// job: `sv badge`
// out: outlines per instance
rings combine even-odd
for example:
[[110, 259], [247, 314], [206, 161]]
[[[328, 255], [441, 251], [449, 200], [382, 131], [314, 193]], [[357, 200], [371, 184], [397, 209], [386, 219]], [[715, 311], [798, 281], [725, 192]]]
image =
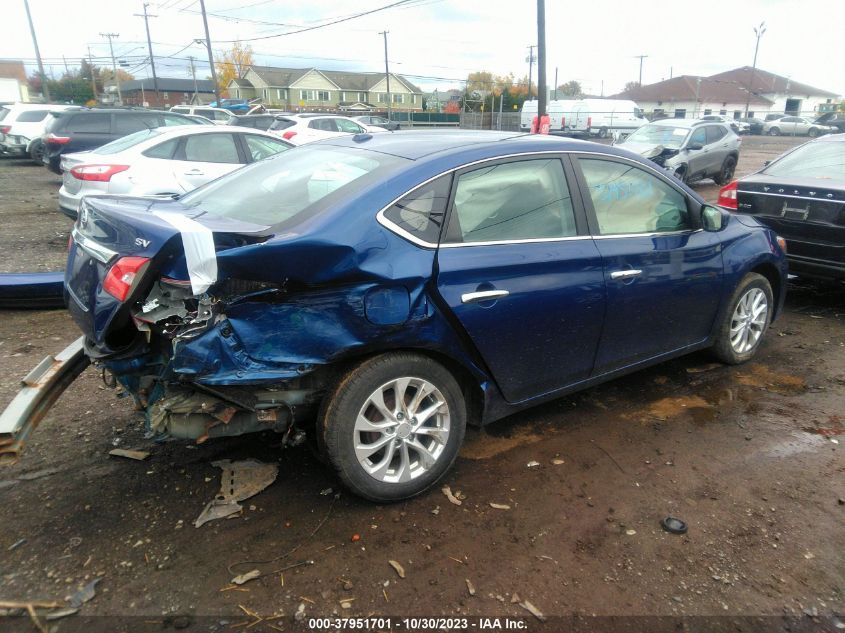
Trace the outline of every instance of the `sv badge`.
[[146, 248], [150, 245], [151, 241], [139, 237], [135, 239], [135, 245], [141, 247]]

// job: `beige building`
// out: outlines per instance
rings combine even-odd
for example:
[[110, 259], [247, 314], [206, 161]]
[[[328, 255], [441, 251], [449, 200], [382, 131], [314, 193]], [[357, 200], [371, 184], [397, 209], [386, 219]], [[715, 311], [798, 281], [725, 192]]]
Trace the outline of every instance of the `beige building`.
[[[298, 69], [251, 66], [241, 79], [233, 79], [227, 88], [230, 98], [243, 99], [260, 99], [265, 106], [295, 111], [343, 110], [354, 111], [386, 110], [388, 105], [386, 76], [382, 73], [360, 73], [340, 71], [325, 71], [314, 68]], [[390, 73], [391, 106], [394, 111], [422, 111], [423, 94], [420, 88], [401, 76]]]

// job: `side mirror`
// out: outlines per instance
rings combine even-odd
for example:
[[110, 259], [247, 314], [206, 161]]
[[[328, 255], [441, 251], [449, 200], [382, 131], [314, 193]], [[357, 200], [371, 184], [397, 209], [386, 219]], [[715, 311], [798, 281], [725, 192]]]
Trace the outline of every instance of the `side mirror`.
[[766, 167], [770, 165], [772, 161], [770, 160], [766, 160], [763, 164], [764, 167]]
[[702, 150], [703, 148], [703, 144], [699, 143], [691, 143], [685, 148], [689, 151], [693, 151]]
[[724, 224], [724, 211], [709, 205], [703, 205], [701, 209], [701, 225], [702, 229], [709, 232], [713, 232], [721, 230]]

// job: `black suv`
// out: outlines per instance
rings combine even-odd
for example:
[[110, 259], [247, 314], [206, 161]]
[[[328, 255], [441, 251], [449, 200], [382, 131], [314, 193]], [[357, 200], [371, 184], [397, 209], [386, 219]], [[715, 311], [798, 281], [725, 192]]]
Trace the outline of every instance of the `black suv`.
[[61, 174], [60, 164], [62, 154], [94, 149], [121, 137], [141, 130], [173, 125], [200, 125], [197, 121], [178, 113], [124, 108], [94, 108], [51, 113], [52, 119], [47, 125], [42, 140], [44, 149], [43, 154], [43, 162], [53, 172]]

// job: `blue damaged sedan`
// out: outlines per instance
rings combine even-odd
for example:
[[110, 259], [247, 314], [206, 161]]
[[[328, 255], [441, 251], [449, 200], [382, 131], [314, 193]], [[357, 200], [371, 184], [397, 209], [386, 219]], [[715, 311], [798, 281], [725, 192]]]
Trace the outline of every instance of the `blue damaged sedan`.
[[408, 498], [432, 486], [454, 463], [468, 424], [485, 424], [531, 406], [677, 356], [709, 347], [722, 362], [736, 365], [752, 358], [783, 305], [787, 270], [784, 241], [755, 220], [710, 206], [682, 183], [626, 150], [568, 139], [491, 132], [413, 131], [375, 135], [363, 134], [314, 143], [246, 167], [176, 199], [95, 196], [83, 198], [69, 248], [65, 288], [68, 308], [83, 334], [75, 344], [34, 370], [0, 424], [0, 451], [13, 458], [49, 403], [91, 362], [133, 396], [151, 435], [197, 440], [274, 430], [291, 444], [311, 433], [344, 484], [360, 496], [379, 502]]

